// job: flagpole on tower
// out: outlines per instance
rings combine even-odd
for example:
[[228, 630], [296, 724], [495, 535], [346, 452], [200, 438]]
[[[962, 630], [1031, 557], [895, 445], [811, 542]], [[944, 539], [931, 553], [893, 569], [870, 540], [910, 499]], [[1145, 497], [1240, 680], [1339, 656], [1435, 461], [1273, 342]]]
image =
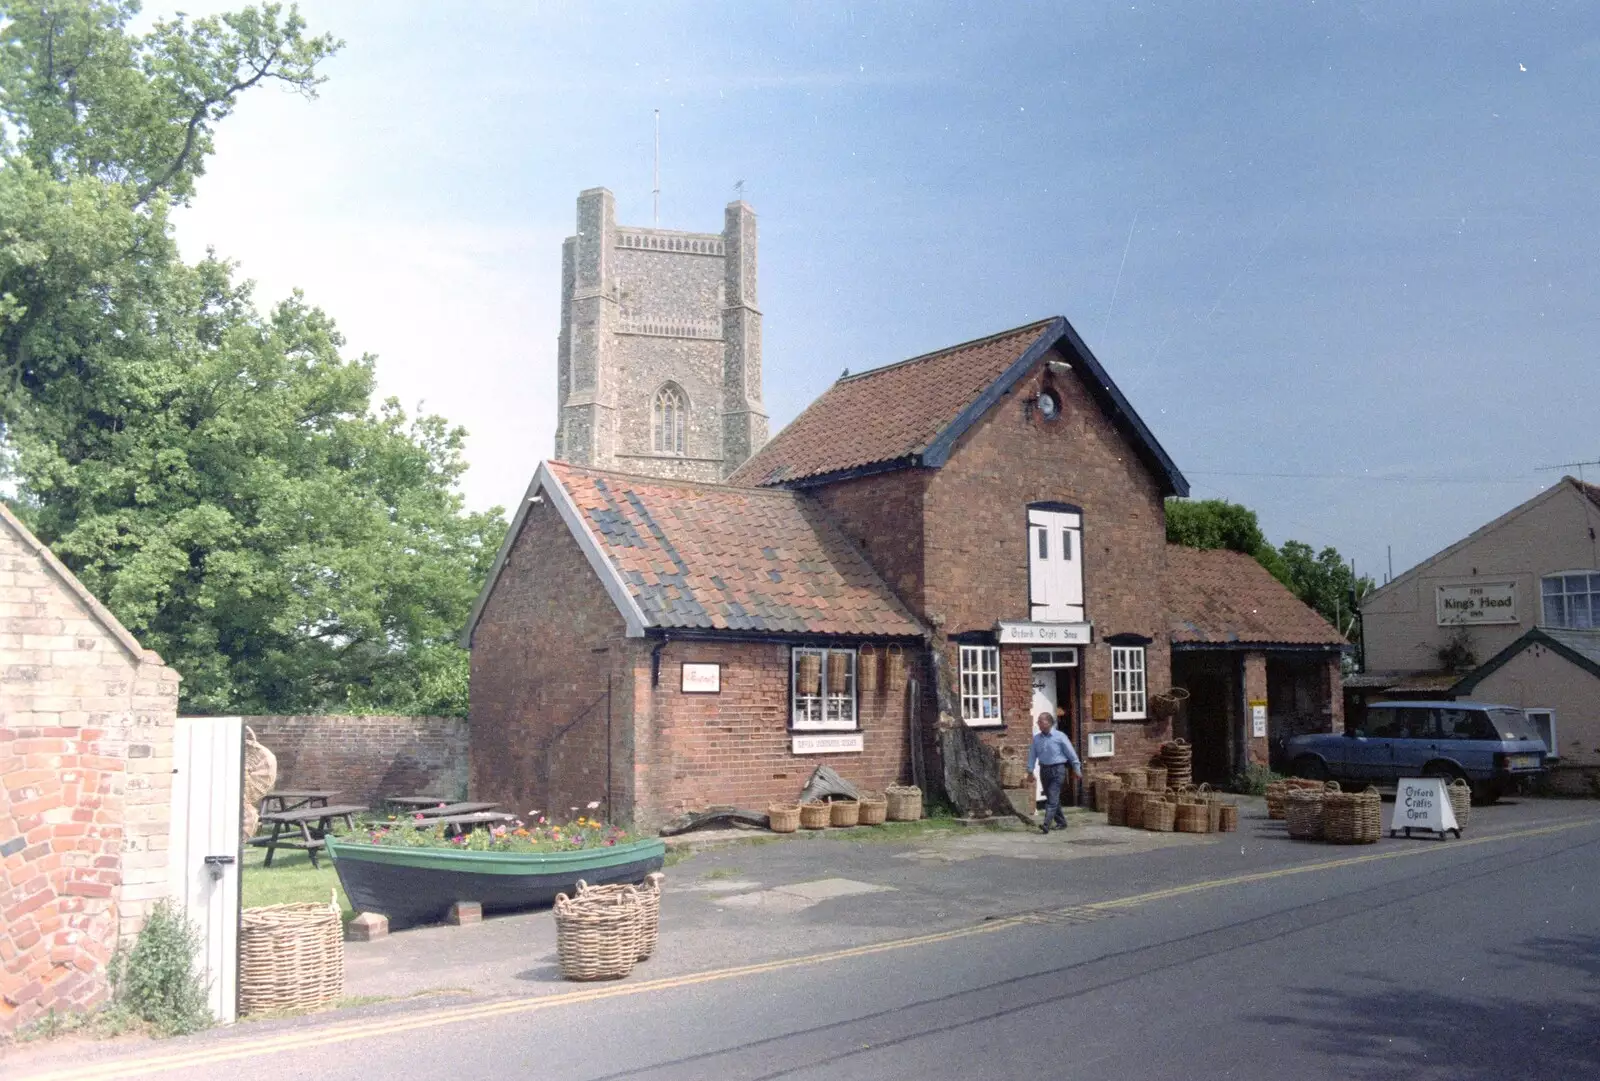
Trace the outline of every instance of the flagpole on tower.
[[654, 136], [654, 177], [653, 200], [653, 227], [659, 227], [660, 193], [660, 109], [655, 109], [654, 114], [655, 131]]

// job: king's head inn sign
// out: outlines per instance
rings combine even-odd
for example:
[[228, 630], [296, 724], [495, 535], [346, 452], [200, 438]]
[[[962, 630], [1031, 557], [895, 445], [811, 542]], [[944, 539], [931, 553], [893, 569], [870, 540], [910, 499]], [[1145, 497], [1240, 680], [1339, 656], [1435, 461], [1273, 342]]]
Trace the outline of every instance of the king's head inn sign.
[[1515, 583], [1508, 581], [1437, 586], [1436, 591], [1437, 625], [1514, 624], [1518, 622]]

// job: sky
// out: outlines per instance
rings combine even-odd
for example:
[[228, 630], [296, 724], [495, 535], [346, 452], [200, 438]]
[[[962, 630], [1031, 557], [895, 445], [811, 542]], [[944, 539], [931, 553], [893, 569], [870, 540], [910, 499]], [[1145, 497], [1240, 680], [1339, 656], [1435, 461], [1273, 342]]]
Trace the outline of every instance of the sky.
[[[756, 3], [308, 2], [300, 6], [311, 27], [345, 40], [316, 101], [271, 88], [252, 92], [217, 130], [217, 152], [176, 228], [190, 257], [213, 248], [257, 282], [262, 306], [298, 288], [339, 322], [352, 354], [375, 354], [380, 391], [468, 428], [468, 504], [513, 506], [554, 440], [560, 241], [574, 231], [576, 193], [600, 185], [615, 192], [620, 224], [651, 224], [652, 110], [661, 110], [661, 226], [715, 232], [738, 184], [759, 215], [765, 399], [775, 433], [844, 370], [858, 371], [1060, 313], [1072, 322], [1203, 498], [1224, 497], [1255, 508], [1270, 539], [1333, 546], [1382, 582], [1554, 482], [1600, 451], [1600, 12], [1583, 3]], [[147, 18], [181, 6], [147, 1]], [[192, 14], [234, 5], [183, 3]]]

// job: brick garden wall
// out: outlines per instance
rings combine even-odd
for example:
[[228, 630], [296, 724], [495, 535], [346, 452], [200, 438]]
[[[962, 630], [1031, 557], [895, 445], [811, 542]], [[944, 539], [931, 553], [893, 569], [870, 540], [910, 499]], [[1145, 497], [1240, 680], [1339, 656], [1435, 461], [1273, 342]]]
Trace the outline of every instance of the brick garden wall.
[[106, 964], [118, 944], [136, 934], [153, 902], [167, 893], [167, 843], [178, 676], [136, 642], [7, 511], [0, 510], [0, 869], [0, 1033], [12, 1032], [52, 1011], [64, 1013], [91, 1008], [107, 995]]
[[276, 755], [278, 766], [277, 788], [338, 790], [337, 802], [363, 803], [375, 807], [384, 796], [406, 794], [435, 794], [450, 800], [465, 795], [468, 785], [468, 725], [464, 718], [438, 717], [321, 715], [317, 716], [257, 716], [244, 719], [259, 741]]

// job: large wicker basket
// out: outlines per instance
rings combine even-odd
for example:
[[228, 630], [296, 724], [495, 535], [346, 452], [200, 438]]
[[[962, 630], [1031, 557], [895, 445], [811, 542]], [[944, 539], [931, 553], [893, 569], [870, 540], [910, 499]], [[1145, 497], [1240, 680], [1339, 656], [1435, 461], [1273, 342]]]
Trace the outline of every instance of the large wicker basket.
[[603, 895], [593, 890], [588, 897], [569, 898], [564, 894], [557, 895], [554, 907], [557, 936], [558, 963], [564, 979], [584, 981], [622, 978], [630, 973], [639, 955], [640, 901], [636, 890], [630, 886]]
[[830, 805], [830, 824], [834, 827], [853, 827], [859, 823], [860, 805], [857, 800], [833, 800]]
[[659, 919], [663, 874], [655, 871], [647, 876], [645, 882], [637, 887], [625, 884], [614, 884], [590, 887], [581, 878], [577, 883], [577, 897], [579, 901], [614, 897], [634, 890], [638, 901], [636, 913], [637, 961], [644, 961], [653, 954], [659, 939]]
[[1107, 820], [1108, 825], [1122, 826], [1126, 824], [1126, 801], [1128, 794], [1119, 784], [1105, 788], [1105, 797]]
[[344, 948], [342, 923], [337, 905], [311, 902], [283, 904], [244, 909], [239, 920], [239, 1011], [243, 1016], [275, 1010], [306, 1009], [322, 1006], [344, 995]]
[[886, 821], [888, 804], [886, 797], [873, 793], [863, 793], [860, 803], [859, 816], [859, 825], [880, 825]]
[[1323, 812], [1324, 837], [1328, 842], [1343, 844], [1374, 844], [1381, 838], [1381, 797], [1376, 789], [1370, 787], [1362, 793], [1329, 793], [1324, 797]]
[[1178, 805], [1166, 798], [1146, 797], [1143, 808], [1143, 828], [1148, 831], [1159, 832], [1170, 832], [1174, 830]]
[[1147, 776], [1145, 770], [1140, 768], [1115, 771], [1116, 775], [1120, 780], [1125, 790], [1143, 790], [1147, 788], [1146, 780]]
[[799, 826], [801, 807], [798, 803], [770, 804], [768, 810], [769, 830], [778, 833], [791, 833], [796, 832]]
[[1140, 829], [1144, 827], [1144, 817], [1146, 804], [1156, 798], [1155, 794], [1141, 789], [1125, 791], [1124, 816], [1124, 824], [1131, 828]]
[[819, 800], [800, 804], [799, 819], [800, 827], [807, 830], [824, 829], [830, 825], [831, 819], [831, 812], [828, 802]]
[[1322, 840], [1324, 835], [1323, 804], [1327, 791], [1308, 788], [1297, 788], [1288, 793], [1286, 804], [1286, 818], [1289, 836], [1294, 839], [1309, 840]]
[[1286, 814], [1286, 801], [1290, 787], [1287, 782], [1275, 782], [1266, 786], [1265, 797], [1269, 819], [1278, 820], [1284, 819]]
[[1156, 792], [1164, 792], [1168, 785], [1168, 777], [1166, 767], [1153, 766], [1145, 768], [1146, 782], [1146, 788]]
[[1218, 832], [1237, 832], [1239, 819], [1239, 810], [1237, 804], [1219, 803], [1219, 817]]
[[1181, 801], [1176, 805], [1174, 828], [1177, 832], [1200, 834], [1210, 832], [1211, 828], [1208, 821], [1207, 803], [1199, 801]]
[[[922, 791], [916, 786], [902, 786], [896, 785], [886, 788], [887, 806], [887, 818], [891, 821], [917, 821], [923, 817]], [[891, 652], [889, 657], [893, 658], [895, 654]]]
[[1121, 779], [1114, 775], [1102, 775], [1094, 778], [1091, 782], [1092, 805], [1094, 810], [1100, 812], [1108, 812], [1109, 795], [1112, 790], [1121, 788]]
[[1471, 790], [1467, 781], [1461, 778], [1455, 778], [1446, 788], [1458, 828], [1465, 829], [1471, 814]]

